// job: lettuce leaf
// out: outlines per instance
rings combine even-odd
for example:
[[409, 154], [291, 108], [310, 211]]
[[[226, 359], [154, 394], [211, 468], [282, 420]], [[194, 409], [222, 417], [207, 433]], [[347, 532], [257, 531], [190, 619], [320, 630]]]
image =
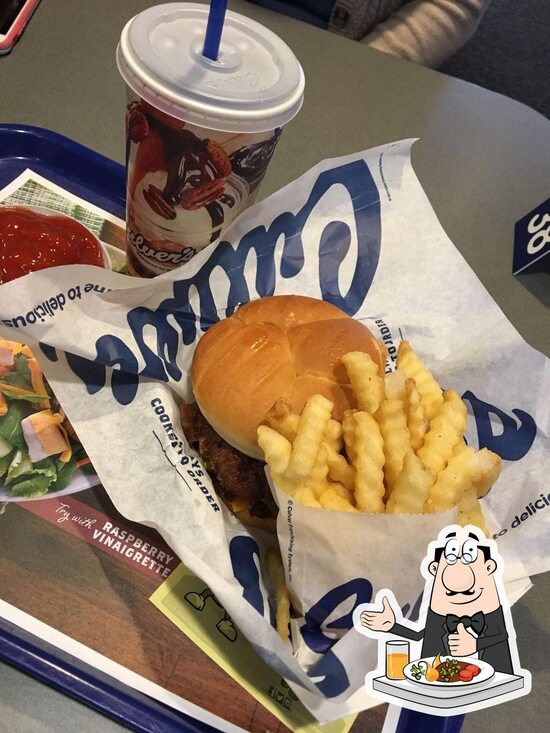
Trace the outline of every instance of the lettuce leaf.
[[6, 441], [20, 450], [27, 452], [27, 447], [21, 425], [22, 420], [34, 411], [30, 404], [19, 401], [10, 401], [8, 411], [4, 416], [0, 417], [0, 436]]
[[28, 365], [28, 358], [26, 354], [18, 353], [14, 358], [14, 364], [12, 370], [26, 376], [30, 385], [32, 385], [32, 380], [29, 366]]
[[[25, 496], [29, 497], [40, 496], [46, 493], [57, 478], [57, 466], [53, 460], [47, 458], [31, 465], [31, 469], [19, 475], [10, 487], [10, 493], [14, 496]], [[11, 483], [11, 481], [6, 481], [6, 484]]]
[[32, 470], [33, 466], [26, 451], [17, 450], [9, 466], [5, 480], [5, 485], [10, 483], [22, 475]]
[[0, 437], [0, 458], [2, 458], [12, 453], [13, 449], [13, 445], [12, 445], [8, 442], [3, 439], [5, 438]]
[[0, 458], [0, 479], [2, 479], [8, 470], [12, 461], [14, 452], [16, 451], [14, 447], [10, 453]]
[[10, 488], [10, 494], [14, 496], [30, 498], [36, 498], [47, 493], [52, 482], [51, 478], [45, 475], [36, 475], [18, 482]]
[[47, 394], [37, 394], [32, 383], [32, 375], [30, 370], [27, 356], [23, 354], [19, 354], [15, 357], [14, 364], [11, 370], [0, 378], [0, 384], [19, 389], [24, 390], [24, 394], [18, 394], [0, 386], [0, 390], [10, 399], [27, 401], [31, 403], [42, 402], [49, 397]]
[[64, 463], [58, 459], [56, 462], [57, 466], [57, 478], [54, 484], [49, 489], [49, 491], [54, 492], [60, 491], [66, 488], [70, 483], [77, 468], [76, 463], [77, 462], [74, 456], [69, 461]]
[[18, 354], [15, 358], [13, 367], [5, 374], [0, 379], [1, 382], [33, 391], [32, 380], [27, 357], [24, 355]]

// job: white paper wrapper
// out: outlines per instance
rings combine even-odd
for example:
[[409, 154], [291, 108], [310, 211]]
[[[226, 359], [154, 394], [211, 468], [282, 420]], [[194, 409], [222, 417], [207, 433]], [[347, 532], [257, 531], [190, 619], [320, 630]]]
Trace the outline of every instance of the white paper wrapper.
[[224, 509], [183, 435], [174, 398], [192, 400], [188, 376], [194, 346], [204, 329], [246, 301], [263, 295], [298, 293], [329, 300], [367, 324], [385, 342], [392, 358], [401, 338], [408, 338], [444, 386], [454, 386], [469, 406], [468, 442], [475, 447], [487, 446], [505, 458], [502, 477], [484, 501], [506, 565], [509, 586], [516, 600], [529, 586], [528, 575], [550, 569], [550, 500], [545, 478], [549, 469], [550, 375], [547, 359], [523, 342], [442, 230], [410, 165], [410, 140], [325, 162], [238, 218], [219, 244], [198, 254], [187, 266], [151, 281], [141, 281], [89, 267], [64, 267], [33, 274], [0, 288], [0, 332], [6, 337], [45, 345], [39, 356], [53, 388], [68, 413], [117, 509], [129, 519], [156, 527], [186, 565], [203, 578], [259, 653], [291, 682], [302, 700], [322, 722], [376, 704], [362, 691], [365, 673], [376, 664], [376, 644], [352, 629], [352, 609], [384, 587], [392, 588], [407, 618], [416, 616], [423, 584], [419, 566], [428, 544], [455, 514], [410, 517], [351, 515], [303, 508], [278, 491], [280, 546], [293, 599], [301, 617], [293, 621], [293, 650], [272, 629], [269, 580], [261, 578], [262, 556], [277, 539], [261, 531], [246, 530]]

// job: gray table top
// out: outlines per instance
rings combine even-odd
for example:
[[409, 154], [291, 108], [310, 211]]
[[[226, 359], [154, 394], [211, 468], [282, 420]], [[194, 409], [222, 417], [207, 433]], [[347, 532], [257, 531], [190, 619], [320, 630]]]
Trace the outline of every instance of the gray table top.
[[[254, 17], [284, 38], [300, 58], [306, 75], [307, 90], [304, 108], [284, 133], [260, 194], [265, 196], [287, 183], [322, 159], [353, 152], [397, 139], [419, 137], [413, 149], [413, 165], [445, 230], [515, 327], [531, 345], [550, 356], [550, 275], [530, 275], [518, 280], [511, 275], [514, 223], [549, 195], [550, 121], [520, 104], [468, 84], [394, 58], [240, 0], [232, 0], [231, 9]], [[0, 122], [17, 122], [50, 128], [123, 163], [125, 90], [114, 63], [114, 52], [124, 22], [144, 8], [159, 3], [136, 0], [68, 3], [61, 0], [43, 2], [12, 55], [0, 59]], [[550, 729], [550, 715], [544, 693], [550, 684], [549, 637], [545, 621], [550, 603], [550, 574], [534, 577], [535, 586], [513, 609], [522, 664], [533, 672], [533, 691], [529, 697], [467, 716], [464, 732], [507, 733], [522, 727], [536, 731]], [[0, 731], [112, 731], [121, 727], [0, 663]]]

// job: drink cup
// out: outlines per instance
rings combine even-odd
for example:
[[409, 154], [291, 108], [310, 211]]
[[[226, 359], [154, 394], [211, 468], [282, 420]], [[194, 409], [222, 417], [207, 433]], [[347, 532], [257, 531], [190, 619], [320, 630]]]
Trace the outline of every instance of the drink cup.
[[218, 58], [215, 62], [201, 54], [208, 17], [208, 6], [192, 3], [173, 3], [150, 8], [135, 16], [124, 28], [117, 51], [118, 68], [127, 86], [127, 262], [130, 275], [153, 277], [180, 266], [218, 238], [239, 213], [252, 204], [285, 124], [297, 114], [303, 101], [304, 75], [300, 65], [290, 48], [277, 36], [255, 21], [228, 10], [226, 16]]

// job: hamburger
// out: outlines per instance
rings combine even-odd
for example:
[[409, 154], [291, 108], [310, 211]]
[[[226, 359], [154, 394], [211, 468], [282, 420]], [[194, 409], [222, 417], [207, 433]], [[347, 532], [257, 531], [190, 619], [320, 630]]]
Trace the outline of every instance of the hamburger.
[[219, 496], [245, 523], [262, 525], [271, 523], [277, 512], [265, 474], [262, 453], [257, 443], [257, 429], [275, 404], [282, 401], [292, 412], [300, 414], [309, 397], [319, 392], [334, 403], [332, 418], [341, 420], [345, 411], [357, 405], [341, 357], [351, 351], [367, 352], [378, 366], [381, 376], [384, 370], [385, 351], [366, 326], [328, 302], [302, 296], [291, 295], [267, 297], [246, 303], [230, 317], [213, 325], [199, 341], [193, 357], [191, 376], [195, 403], [181, 406], [183, 428], [191, 445], [200, 455]]

